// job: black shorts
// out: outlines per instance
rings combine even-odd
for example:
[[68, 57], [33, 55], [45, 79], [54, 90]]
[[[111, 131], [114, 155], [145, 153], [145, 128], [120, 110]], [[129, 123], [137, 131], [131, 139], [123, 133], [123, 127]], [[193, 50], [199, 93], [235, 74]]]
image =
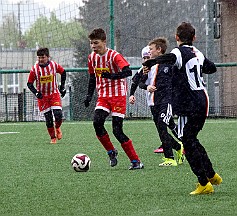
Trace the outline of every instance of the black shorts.
[[151, 112], [153, 116], [154, 121], [156, 121], [161, 122], [161, 121], [167, 124], [168, 126], [169, 124], [169, 122], [172, 117], [172, 108], [171, 104], [167, 103], [163, 103], [163, 104], [151, 106], [151, 108], [150, 106]]

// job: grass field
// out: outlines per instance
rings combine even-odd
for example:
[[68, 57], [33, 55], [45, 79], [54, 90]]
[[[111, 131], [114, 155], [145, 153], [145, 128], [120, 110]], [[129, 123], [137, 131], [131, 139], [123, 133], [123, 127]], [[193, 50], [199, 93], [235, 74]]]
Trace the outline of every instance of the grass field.
[[[65, 136], [55, 145], [49, 144], [49, 139], [44, 122], [33, 123], [0, 123], [0, 159], [1, 163], [0, 180], [0, 216], [24, 216], [31, 215], [36, 216], [41, 215], [48, 216], [72, 216], [76, 215], [91, 216], [111, 216], [115, 215], [122, 216], [136, 216], [157, 215], [161, 216], [174, 215], [190, 216], [213, 215], [217, 216], [221, 215], [230, 216], [236, 215], [237, 174], [236, 170], [237, 134], [237, 120], [208, 120], [204, 128], [200, 133], [199, 138], [209, 154], [215, 169], [223, 178], [223, 182], [219, 187], [215, 187], [215, 194], [192, 196], [188, 194], [195, 189], [196, 179], [187, 162], [177, 167], [158, 167], [163, 155], [154, 154], [153, 150], [160, 145], [153, 121], [124, 121], [124, 132], [132, 139], [141, 159], [145, 166], [143, 170], [128, 171], [130, 163], [121, 147], [112, 134], [111, 139], [119, 151], [119, 164], [115, 167], [111, 168], [108, 163], [108, 156], [95, 136], [92, 122], [64, 122], [62, 129]], [[85, 173], [78, 173], [72, 170], [70, 163], [71, 159], [76, 153], [84, 153], [88, 154], [92, 162], [90, 171]], [[106, 127], [111, 134], [111, 122], [107, 122]]]

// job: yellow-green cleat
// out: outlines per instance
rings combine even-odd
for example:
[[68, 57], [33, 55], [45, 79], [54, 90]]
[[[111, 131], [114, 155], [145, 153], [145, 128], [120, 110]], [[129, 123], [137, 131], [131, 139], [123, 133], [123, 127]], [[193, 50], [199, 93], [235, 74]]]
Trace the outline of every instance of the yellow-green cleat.
[[208, 179], [212, 185], [220, 185], [222, 182], [222, 178], [220, 176], [220, 174], [219, 176], [216, 172], [214, 176], [214, 177], [209, 179], [208, 177]]
[[185, 159], [185, 155], [183, 154], [184, 150], [182, 142], [179, 142], [180, 146], [181, 144], [181, 149], [177, 151], [176, 150], [177, 162], [178, 164], [182, 164], [183, 163]]
[[211, 183], [209, 182], [204, 186], [202, 186], [199, 182], [197, 185], [196, 189], [189, 194], [193, 195], [208, 194], [213, 193], [214, 191], [214, 189]]
[[159, 166], [167, 167], [168, 166], [177, 166], [177, 164], [176, 160], [169, 158], [162, 158], [164, 162], [159, 164]]

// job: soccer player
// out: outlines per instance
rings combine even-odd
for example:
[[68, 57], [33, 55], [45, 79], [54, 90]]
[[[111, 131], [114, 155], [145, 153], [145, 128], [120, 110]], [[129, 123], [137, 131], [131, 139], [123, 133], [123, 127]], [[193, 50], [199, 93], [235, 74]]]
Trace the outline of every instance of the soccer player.
[[175, 113], [182, 119], [184, 124], [182, 130], [183, 135], [182, 140], [185, 151], [185, 155], [193, 172], [197, 177], [198, 181], [197, 188], [189, 194], [193, 195], [214, 193], [213, 185], [221, 185], [222, 179], [214, 170], [211, 162], [205, 149], [197, 138], [198, 134], [203, 127], [208, 114], [208, 97], [203, 78], [202, 73], [210, 74], [216, 72], [216, 67], [214, 63], [209, 60], [192, 44], [195, 39], [195, 28], [189, 23], [183, 22], [177, 27], [175, 36], [178, 47], [173, 49], [170, 54], [163, 55], [151, 60], [146, 61], [144, 64], [150, 68], [154, 64], [167, 62], [167, 61], [176, 66], [176, 70], [174, 71], [175, 81], [173, 87], [175, 90], [175, 94], [173, 98], [175, 106]]
[[[131, 88], [130, 89], [130, 93], [129, 102], [130, 104], [134, 104], [136, 100], [135, 96], [134, 95], [137, 88], [139, 84], [141, 78], [143, 74], [143, 72], [148, 74], [149, 70], [147, 67], [143, 66], [142, 66], [133, 77], [132, 80]], [[143, 62], [144, 62], [151, 57], [150, 55], [150, 51], [149, 46], [147, 46], [142, 49], [142, 58]], [[161, 143], [160, 147], [154, 150], [154, 153], [164, 153], [163, 148]], [[153, 52], [152, 50], [152, 58], [153, 58], [157, 57], [156, 52]]]
[[[148, 59], [157, 57], [161, 54], [160, 45], [160, 40], [152, 40], [149, 44], [149, 45], [143, 48], [142, 51], [142, 57], [144, 63]], [[150, 70], [148, 67], [144, 66], [143, 65], [133, 77], [132, 80], [132, 84], [130, 90], [129, 104], [134, 104], [136, 100], [136, 99], [134, 95], [137, 88], [140, 82], [141, 76], [142, 78], [143, 73], [147, 74]], [[170, 117], [168, 128], [169, 127], [175, 137], [179, 140], [181, 140], [182, 139], [178, 137], [176, 124], [175, 123], [173, 117]], [[154, 150], [154, 153], [164, 153], [163, 147], [162, 144], [158, 148]], [[148, 103], [152, 110], [152, 105], [151, 105], [148, 101]], [[157, 127], [156, 120], [153, 119], [154, 121]]]
[[[134, 104], [136, 100], [136, 99], [134, 95], [136, 90], [138, 86], [143, 73], [143, 65], [136, 73], [133, 77], [132, 80], [131, 88], [130, 89], [130, 93], [129, 102], [130, 104]], [[143, 48], [141, 53], [142, 55], [142, 61], [144, 62], [148, 59], [150, 59], [149, 48], [149, 46], [147, 46]]]
[[[150, 71], [141, 77], [139, 85], [141, 88], [146, 90], [146, 95], [148, 106], [150, 106], [151, 111], [162, 145], [164, 152], [164, 162], [160, 163], [159, 166], [177, 166], [177, 162], [178, 160], [178, 164], [182, 164], [184, 160], [183, 149], [182, 144], [177, 142], [168, 132], [167, 127], [174, 128], [175, 130], [176, 126], [173, 119], [172, 112], [172, 84], [173, 68], [171, 65], [163, 64], [156, 65], [152, 66]], [[149, 45], [151, 56], [152, 58], [155, 51], [157, 57], [158, 56], [163, 55], [166, 51], [168, 43], [167, 39], [162, 37], [158, 37], [150, 41], [148, 45]], [[176, 149], [177, 160], [175, 160], [172, 149]]]
[[86, 107], [88, 107], [92, 98], [95, 88], [97, 89], [98, 97], [95, 109], [93, 124], [97, 138], [101, 143], [107, 152], [110, 159], [111, 168], [117, 165], [117, 155], [118, 153], [111, 141], [109, 136], [104, 126], [105, 121], [111, 112], [112, 120], [113, 134], [120, 143], [131, 162], [130, 170], [145, 168], [141, 162], [133, 146], [132, 140], [125, 135], [123, 131], [123, 121], [126, 111], [126, 96], [127, 92], [126, 83], [126, 77], [131, 76], [132, 72], [129, 67], [129, 63], [125, 60], [123, 56], [114, 50], [107, 48], [106, 43], [106, 34], [104, 30], [100, 28], [94, 30], [88, 35], [92, 52], [88, 57], [88, 71], [90, 75], [88, 87], [88, 92], [84, 103]]
[[[50, 144], [56, 144], [56, 142], [62, 138], [61, 123], [62, 125], [62, 105], [60, 95], [61, 94], [62, 99], [66, 93], [65, 85], [66, 77], [66, 73], [63, 67], [54, 61], [50, 60], [49, 52], [49, 48], [39, 48], [37, 51], [37, 61], [34, 66], [31, 67], [30, 73], [28, 77], [28, 81], [27, 85], [30, 91], [37, 97], [38, 101], [38, 106], [41, 113], [43, 113], [46, 121], [46, 125], [49, 135], [51, 139]], [[59, 73], [61, 76], [61, 84], [59, 88], [58, 87], [56, 77], [56, 73]], [[36, 82], [36, 89], [34, 86], [34, 82]], [[53, 123], [55, 118], [55, 124]]]

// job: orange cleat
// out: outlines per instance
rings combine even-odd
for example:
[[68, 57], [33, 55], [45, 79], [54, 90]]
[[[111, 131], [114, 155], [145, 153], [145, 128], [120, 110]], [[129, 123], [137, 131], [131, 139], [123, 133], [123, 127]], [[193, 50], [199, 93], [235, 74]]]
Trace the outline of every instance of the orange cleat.
[[51, 139], [51, 143], [50, 141], [51, 144], [56, 144], [57, 141], [56, 138]]
[[62, 132], [60, 128], [61, 127], [57, 128], [56, 129], [56, 136], [58, 140], [62, 139]]

